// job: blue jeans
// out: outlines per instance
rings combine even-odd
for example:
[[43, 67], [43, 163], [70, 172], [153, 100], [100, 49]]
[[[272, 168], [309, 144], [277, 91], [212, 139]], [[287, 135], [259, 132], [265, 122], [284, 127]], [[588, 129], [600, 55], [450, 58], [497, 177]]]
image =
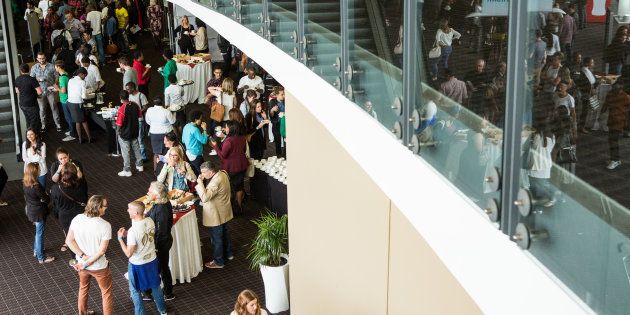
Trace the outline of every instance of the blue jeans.
[[140, 155], [143, 160], [147, 160], [146, 152], [145, 147], [143, 140], [144, 138], [144, 134], [143, 129], [144, 131], [143, 124], [144, 126], [144, 121], [139, 121], [139, 134], [138, 139], [140, 151]]
[[[128, 268], [129, 288], [131, 293], [131, 297], [134, 304], [134, 315], [144, 315], [146, 314], [142, 299], [140, 290], [133, 286], [134, 281], [133, 274], [131, 271], [131, 263], [129, 263]], [[158, 310], [161, 314], [166, 314], [167, 310], [162, 291], [159, 285], [151, 289], [152, 295], [155, 303]]]
[[39, 222], [35, 222], [35, 234], [34, 247], [33, 247], [36, 257], [38, 261], [42, 262], [46, 259], [44, 252], [44, 240], [45, 224], [45, 220], [43, 220]]
[[193, 173], [194, 172], [196, 176], [198, 176], [200, 172], [200, 167], [204, 160], [202, 155], [198, 155], [195, 159], [195, 160], [190, 161], [189, 163], [193, 169]]
[[102, 34], [98, 34], [93, 36], [95, 37], [94, 38], [96, 43], [99, 59], [99, 63], [100, 65], [104, 65], [105, 61], [105, 55], [104, 50], [103, 39]]
[[223, 266], [225, 262], [224, 257], [227, 258], [233, 256], [232, 251], [231, 241], [229, 236], [229, 232], [227, 227], [227, 223], [217, 226], [209, 228], [210, 232], [210, 236], [212, 244], [213, 250], [213, 258], [216, 264], [220, 266]]
[[64, 115], [64, 117], [69, 127], [70, 136], [75, 137], [76, 139], [77, 135], [75, 125], [72, 120], [71, 115], [68, 108], [67, 103], [61, 102], [63, 103], [61, 103]]
[[449, 57], [452, 52], [452, 46], [443, 46], [445, 47], [441, 47], [441, 54], [439, 58], [437, 58], [429, 59], [430, 65], [431, 73], [433, 77], [438, 77], [439, 67], [440, 66], [444, 69], [448, 69], [448, 61]]
[[38, 176], [37, 180], [44, 191], [45, 189], [46, 191], [46, 175], [41, 175], [43, 176]]

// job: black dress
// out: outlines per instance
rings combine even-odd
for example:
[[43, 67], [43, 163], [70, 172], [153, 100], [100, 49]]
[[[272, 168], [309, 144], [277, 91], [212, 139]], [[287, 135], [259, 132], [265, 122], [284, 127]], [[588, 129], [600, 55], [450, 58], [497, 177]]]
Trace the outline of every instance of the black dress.
[[255, 116], [250, 111], [245, 118], [247, 134], [251, 134], [249, 145], [250, 157], [254, 159], [259, 160], [263, 158], [264, 152], [266, 148], [264, 129], [268, 126], [266, 125], [260, 129], [255, 129], [259, 124]]
[[54, 185], [51, 190], [51, 197], [53, 202], [54, 210], [58, 216], [59, 221], [65, 233], [67, 234], [71, 221], [75, 216], [84, 212], [84, 207], [81, 203], [86, 204], [88, 199], [87, 188], [87, 184], [84, 179], [80, 179], [77, 185], [66, 187], [59, 183]]
[[[174, 31], [174, 36], [179, 38], [177, 42], [179, 47], [182, 54], [193, 55], [195, 54], [194, 37], [190, 35], [190, 32], [194, 30], [194, 26], [189, 24], [189, 28], [185, 28], [180, 25]], [[184, 34], [184, 32], [188, 32], [188, 34]]]

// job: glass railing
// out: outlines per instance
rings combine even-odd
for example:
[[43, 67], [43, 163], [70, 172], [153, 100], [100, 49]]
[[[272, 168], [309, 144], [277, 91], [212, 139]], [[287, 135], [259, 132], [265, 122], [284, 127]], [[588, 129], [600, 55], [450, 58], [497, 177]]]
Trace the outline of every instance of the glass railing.
[[[413, 15], [402, 11], [402, 4], [368, 0], [348, 0], [345, 9], [339, 0], [209, 0], [200, 2], [248, 27], [306, 66], [375, 118], [415, 154], [429, 163], [484, 211], [496, 227], [509, 234], [511, 239], [531, 254], [598, 314], [627, 314], [630, 306], [630, 212], [623, 192], [628, 190], [624, 174], [606, 173], [605, 166], [608, 135], [602, 132], [577, 135], [577, 128], [582, 128], [581, 111], [586, 110], [586, 122], [602, 111], [588, 106], [589, 97], [576, 96], [576, 114], [560, 115], [553, 104], [562, 104], [559, 84], [555, 80], [553, 89], [543, 84], [541, 89], [534, 83], [542, 69], [536, 67], [535, 56], [553, 45], [540, 46], [535, 52], [535, 31], [541, 14], [552, 21], [545, 26], [545, 34], [551, 41], [556, 17], [545, 5], [518, 11], [518, 15], [530, 22], [526, 30], [508, 29], [511, 17], [497, 13], [493, 16], [466, 16], [476, 9], [453, 6], [450, 11], [421, 0], [414, 4], [418, 11]], [[508, 81], [507, 60], [517, 47], [508, 45], [510, 37], [521, 30], [529, 35], [522, 59], [527, 59], [527, 67], [521, 71], [529, 79], [522, 87]], [[447, 17], [450, 22], [449, 27], [462, 34], [461, 39], [446, 43], [433, 59], [437, 31]], [[415, 32], [400, 32], [405, 17], [418, 17], [416, 45], [408, 48], [401, 45]], [[562, 81], [579, 80], [564, 72], [547, 69], [542, 78], [559, 75]], [[603, 105], [612, 85], [604, 83], [594, 90]], [[506, 120], [508, 108], [522, 115], [523, 126], [516, 127], [511, 119]], [[513, 90], [524, 91], [524, 97], [517, 99], [506, 97]], [[574, 161], [571, 145], [576, 145], [578, 161]], [[587, 29], [604, 30], [604, 25], [594, 24]], [[414, 52], [413, 58], [406, 58], [403, 66], [403, 55]], [[578, 41], [591, 35], [577, 33]], [[508, 143], [517, 143], [508, 155]], [[574, 94], [576, 90], [569, 81], [569, 93]], [[505, 156], [518, 162], [506, 163]], [[591, 160], [602, 158], [599, 166]], [[581, 71], [581, 66], [565, 69]], [[598, 64], [602, 56], [595, 56]], [[522, 130], [516, 133], [507, 130]]]

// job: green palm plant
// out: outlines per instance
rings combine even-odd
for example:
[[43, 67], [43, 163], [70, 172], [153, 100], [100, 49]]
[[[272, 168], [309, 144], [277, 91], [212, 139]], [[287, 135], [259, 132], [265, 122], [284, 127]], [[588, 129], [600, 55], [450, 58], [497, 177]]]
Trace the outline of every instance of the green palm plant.
[[253, 270], [258, 270], [260, 265], [271, 266], [279, 266], [282, 264], [281, 255], [287, 253], [288, 241], [288, 215], [279, 216], [267, 210], [261, 217], [251, 221], [258, 227], [258, 232], [251, 245], [248, 257], [250, 260], [250, 268]]

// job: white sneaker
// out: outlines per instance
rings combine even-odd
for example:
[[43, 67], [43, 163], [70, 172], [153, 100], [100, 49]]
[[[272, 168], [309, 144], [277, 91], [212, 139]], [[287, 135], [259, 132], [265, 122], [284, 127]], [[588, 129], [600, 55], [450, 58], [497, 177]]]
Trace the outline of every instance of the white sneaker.
[[62, 139], [63, 143], [64, 142], [72, 141], [76, 139], [76, 138], [69, 135]]
[[138, 171], [139, 172], [143, 172], [143, 166], [136, 166], [136, 168]]
[[70, 131], [68, 131], [64, 133], [66, 136], [70, 136]]
[[610, 161], [610, 162], [607, 167], [607, 169], [612, 170], [616, 168], [621, 165], [621, 162], [619, 161]]
[[124, 177], [128, 177], [132, 176], [132, 175], [131, 171], [124, 171], [124, 170], [120, 172], [119, 171], [118, 176]]

